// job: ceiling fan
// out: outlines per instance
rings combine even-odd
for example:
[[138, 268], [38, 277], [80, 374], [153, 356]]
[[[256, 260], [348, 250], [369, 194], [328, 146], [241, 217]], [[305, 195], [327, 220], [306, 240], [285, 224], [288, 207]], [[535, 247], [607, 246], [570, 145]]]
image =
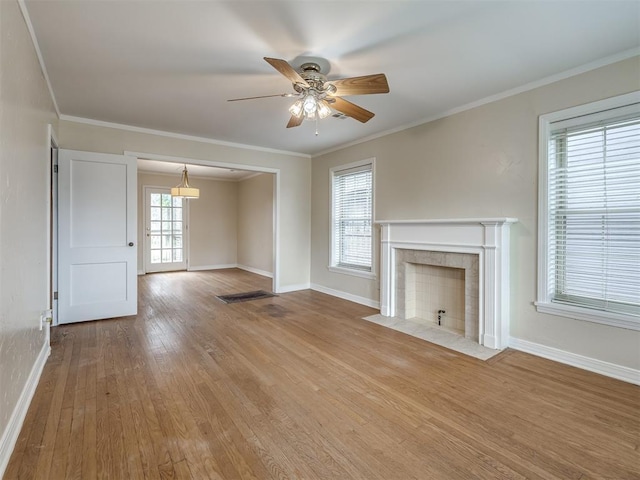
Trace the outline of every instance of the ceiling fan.
[[346, 100], [342, 96], [385, 93], [390, 92], [386, 77], [383, 73], [377, 74], [333, 80], [328, 80], [322, 72], [319, 64], [314, 62], [308, 62], [301, 64], [299, 73], [286, 60], [264, 57], [266, 61], [284, 76], [292, 82], [295, 93], [289, 93], [232, 99], [227, 101], [235, 101], [275, 97], [296, 97], [297, 99], [289, 109], [291, 116], [286, 128], [298, 127], [305, 118], [311, 120], [324, 118], [331, 114], [331, 108], [364, 124], [376, 114]]

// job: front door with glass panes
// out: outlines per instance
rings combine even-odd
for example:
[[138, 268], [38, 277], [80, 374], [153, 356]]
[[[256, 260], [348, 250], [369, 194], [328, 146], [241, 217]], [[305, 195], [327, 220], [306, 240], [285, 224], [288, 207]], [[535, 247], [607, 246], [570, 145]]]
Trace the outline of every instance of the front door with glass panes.
[[145, 187], [146, 222], [145, 251], [145, 271], [148, 273], [164, 271], [185, 270], [187, 265], [185, 251], [186, 216], [185, 211], [187, 203], [181, 198], [172, 197], [169, 188]]

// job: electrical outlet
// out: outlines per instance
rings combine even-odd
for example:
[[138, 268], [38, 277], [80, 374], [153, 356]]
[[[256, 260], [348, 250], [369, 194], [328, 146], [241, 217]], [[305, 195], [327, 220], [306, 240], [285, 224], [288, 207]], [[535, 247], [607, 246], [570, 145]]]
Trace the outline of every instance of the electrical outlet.
[[40, 316], [40, 322], [39, 329], [41, 332], [45, 324], [51, 324], [52, 322], [52, 311], [53, 310], [50, 309], [43, 311], [41, 315]]

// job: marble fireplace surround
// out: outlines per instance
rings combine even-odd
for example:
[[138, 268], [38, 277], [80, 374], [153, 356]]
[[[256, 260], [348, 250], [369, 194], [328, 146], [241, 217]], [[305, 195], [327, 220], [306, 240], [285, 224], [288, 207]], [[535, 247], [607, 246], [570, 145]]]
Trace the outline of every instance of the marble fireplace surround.
[[[464, 272], [472, 273], [473, 268], [469, 262], [475, 254], [478, 261], [478, 281], [477, 323], [473, 315], [469, 317], [478, 327], [470, 330], [469, 335], [485, 347], [501, 350], [508, 346], [509, 334], [509, 227], [517, 218], [497, 218], [417, 220], [387, 221], [376, 222], [381, 228], [381, 312], [382, 316], [395, 317], [404, 315], [404, 301], [399, 298], [398, 292], [403, 290], [404, 284], [399, 288], [399, 277], [403, 276], [401, 271], [403, 262], [441, 265], [456, 267], [457, 263], [463, 262], [470, 265]], [[457, 259], [455, 255], [423, 255], [418, 251], [464, 254]], [[475, 288], [476, 281], [466, 282]]]

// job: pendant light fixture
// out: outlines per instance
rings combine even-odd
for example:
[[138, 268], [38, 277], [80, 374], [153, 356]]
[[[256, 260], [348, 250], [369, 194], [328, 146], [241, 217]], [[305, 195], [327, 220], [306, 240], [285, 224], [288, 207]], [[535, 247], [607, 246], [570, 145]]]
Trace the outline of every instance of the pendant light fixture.
[[188, 173], [187, 168], [185, 163], [182, 173], [181, 182], [178, 186], [171, 188], [171, 193], [172, 197], [183, 198], [190, 198], [195, 199], [199, 198], [199, 189], [189, 186]]

